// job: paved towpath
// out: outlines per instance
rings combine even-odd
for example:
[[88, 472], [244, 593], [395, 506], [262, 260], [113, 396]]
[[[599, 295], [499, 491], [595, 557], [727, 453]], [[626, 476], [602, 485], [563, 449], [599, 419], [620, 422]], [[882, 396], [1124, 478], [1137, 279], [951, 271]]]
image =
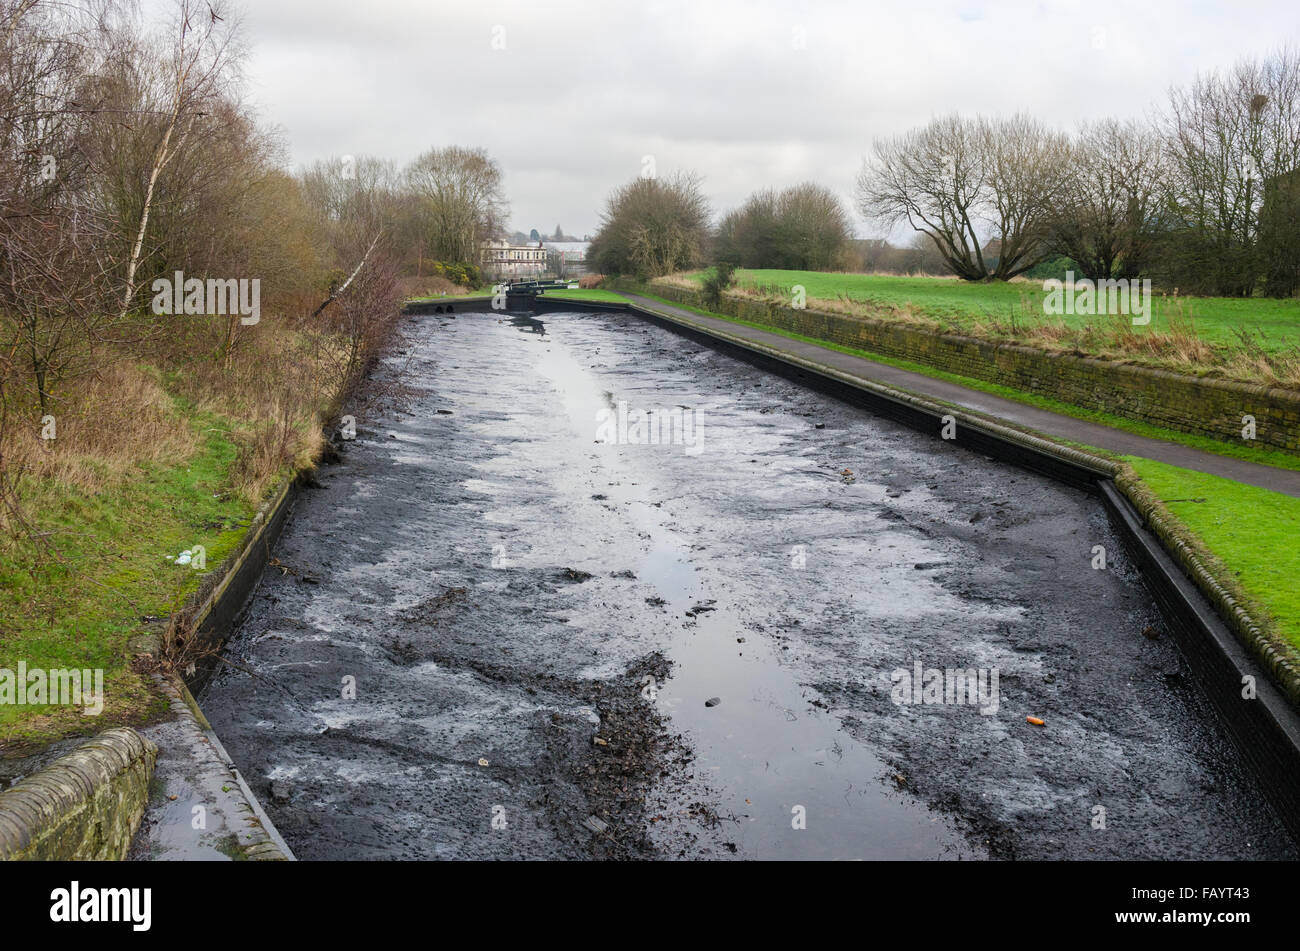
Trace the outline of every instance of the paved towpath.
[[780, 350], [850, 375], [974, 410], [1052, 437], [1056, 437], [1126, 455], [1133, 455], [1263, 488], [1300, 498], [1300, 471], [1284, 469], [1212, 453], [1181, 444], [1138, 435], [1100, 423], [1086, 421], [926, 375], [724, 319], [709, 317], [646, 297], [627, 293], [623, 295], [637, 306], [706, 331], [714, 330]]

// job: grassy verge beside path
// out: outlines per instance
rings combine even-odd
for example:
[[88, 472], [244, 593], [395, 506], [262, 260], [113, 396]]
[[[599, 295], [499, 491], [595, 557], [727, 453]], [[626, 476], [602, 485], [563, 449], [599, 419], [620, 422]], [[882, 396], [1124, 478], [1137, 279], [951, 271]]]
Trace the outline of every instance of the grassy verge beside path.
[[1247, 598], [1247, 608], [1257, 622], [1300, 652], [1300, 544], [1300, 499], [1215, 476], [1180, 468], [1138, 457], [1124, 457], [1151, 491], [1221, 563], [1221, 568], [1235, 579]]
[[627, 297], [617, 292], [598, 288], [586, 289], [545, 290], [543, 296], [548, 299], [566, 299], [596, 302], [627, 302]]

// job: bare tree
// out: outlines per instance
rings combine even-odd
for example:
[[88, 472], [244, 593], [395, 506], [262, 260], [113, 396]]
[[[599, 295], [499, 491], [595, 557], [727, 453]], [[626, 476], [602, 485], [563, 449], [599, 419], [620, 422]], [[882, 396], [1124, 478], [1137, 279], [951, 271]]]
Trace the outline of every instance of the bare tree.
[[503, 189], [503, 175], [499, 165], [483, 150], [451, 146], [430, 150], [417, 158], [406, 170], [406, 182], [419, 200], [427, 253], [447, 263], [479, 263], [481, 242], [502, 232], [508, 208]]
[[42, 416], [50, 409], [51, 382], [86, 353], [77, 345], [92, 333], [110, 307], [111, 263], [103, 253], [103, 239], [109, 222], [85, 200], [91, 169], [90, 127], [102, 104], [93, 77], [104, 58], [110, 8], [36, 2], [32, 0], [0, 0], [0, 209], [0, 323], [9, 338], [4, 345], [21, 353], [28, 367]]
[[838, 198], [828, 188], [809, 182], [784, 189], [779, 193], [767, 188], [751, 195], [742, 207], [724, 216], [715, 235], [715, 259], [748, 268], [827, 269], [837, 264], [849, 231], [848, 217]]
[[406, 184], [394, 161], [372, 156], [360, 155], [333, 158], [315, 163], [302, 174], [302, 182], [312, 204], [332, 222], [355, 222], [362, 226], [362, 230], [372, 233], [401, 215], [411, 213], [403, 207], [402, 193]]
[[[865, 161], [856, 186], [859, 208], [866, 218], [891, 226], [904, 221], [933, 239], [954, 273], [968, 280], [1008, 279], [1032, 267], [1046, 256], [1047, 223], [1068, 172], [1068, 140], [1027, 116], [1004, 119], [964, 119], [956, 115], [935, 119], [926, 127], [874, 143], [874, 155]], [[998, 247], [996, 262], [986, 260], [985, 243]]]
[[1161, 203], [1167, 178], [1162, 141], [1156, 130], [1140, 122], [1109, 119], [1084, 127], [1070, 149], [1071, 174], [1067, 176], [1054, 214], [1049, 218], [1050, 246], [1055, 253], [1072, 258], [1082, 275], [1092, 279], [1135, 278], [1149, 269], [1162, 225]]
[[824, 270], [835, 266], [849, 231], [848, 217], [838, 197], [826, 187], [808, 182], [784, 190], [777, 200], [779, 267], [798, 269]]
[[726, 214], [720, 222], [715, 235], [714, 260], [747, 268], [765, 268], [778, 267], [779, 253], [777, 245], [779, 228], [778, 195], [774, 189], [766, 188], [753, 193], [741, 207]]
[[1172, 90], [1164, 128], [1170, 173], [1167, 205], [1170, 232], [1166, 248], [1167, 281], [1198, 292], [1225, 295], [1250, 295], [1257, 287], [1267, 254], [1259, 247], [1261, 218], [1270, 182], [1282, 183], [1300, 167], [1300, 61], [1294, 52], [1285, 49], [1264, 61], [1245, 60], [1226, 73], [1200, 76], [1187, 88]]
[[124, 317], [133, 304], [138, 288], [136, 277], [144, 247], [156, 186], [163, 171], [183, 149], [197, 119], [213, 109], [226, 87], [236, 26], [232, 14], [220, 0], [175, 0], [175, 18], [170, 55], [163, 60], [165, 81], [148, 90], [151, 99], [142, 111], [161, 115], [163, 119], [159, 136], [148, 171], [135, 238], [126, 261], [120, 316]]
[[644, 279], [698, 266], [703, 263], [709, 242], [709, 207], [701, 188], [699, 177], [692, 173], [680, 172], [668, 178], [638, 178], [616, 190], [608, 199], [600, 230], [592, 241], [588, 254], [598, 271], [608, 274], [632, 274]]

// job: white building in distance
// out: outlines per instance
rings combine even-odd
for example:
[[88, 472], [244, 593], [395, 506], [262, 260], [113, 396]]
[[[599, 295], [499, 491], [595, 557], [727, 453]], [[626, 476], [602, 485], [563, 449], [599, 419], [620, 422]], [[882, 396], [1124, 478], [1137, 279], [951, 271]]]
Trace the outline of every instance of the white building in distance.
[[481, 243], [481, 265], [485, 277], [495, 280], [513, 280], [536, 279], [547, 269], [547, 250], [540, 242], [523, 245], [511, 245], [506, 239], [491, 239]]

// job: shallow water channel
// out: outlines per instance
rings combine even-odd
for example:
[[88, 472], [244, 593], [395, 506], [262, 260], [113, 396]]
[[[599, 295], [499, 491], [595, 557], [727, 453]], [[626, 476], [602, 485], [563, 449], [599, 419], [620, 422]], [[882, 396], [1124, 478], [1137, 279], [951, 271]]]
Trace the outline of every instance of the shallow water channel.
[[[200, 698], [204, 711], [298, 857], [1140, 858], [1295, 857], [1294, 849], [1236, 759], [1094, 498], [877, 418], [626, 315], [550, 314], [539, 320], [461, 313], [414, 318], [357, 409], [357, 437], [301, 496], [220, 668]], [[935, 703], [894, 683], [920, 669], [997, 672], [996, 695]], [[669, 444], [643, 445], [617, 427], [620, 406], [696, 424]], [[1106, 549], [1107, 568], [1093, 568], [1095, 545]]]

